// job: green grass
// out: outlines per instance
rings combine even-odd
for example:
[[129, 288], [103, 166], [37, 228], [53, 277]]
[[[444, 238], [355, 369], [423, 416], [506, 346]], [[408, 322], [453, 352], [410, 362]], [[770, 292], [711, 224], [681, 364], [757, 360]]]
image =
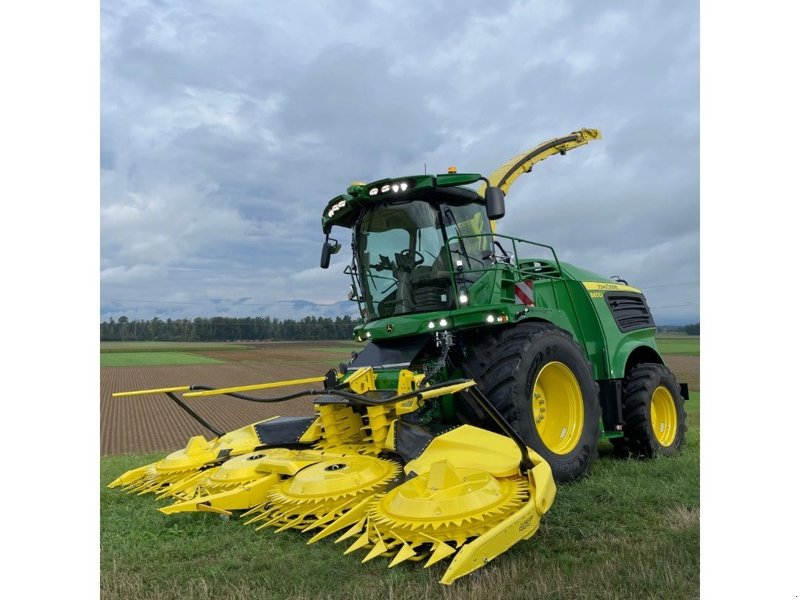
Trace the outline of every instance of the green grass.
[[676, 354], [700, 356], [700, 337], [683, 335], [679, 336], [659, 335], [656, 338], [658, 350], [663, 354]]
[[223, 361], [184, 352], [166, 351], [152, 351], [148, 352], [121, 352], [101, 353], [100, 360], [101, 367], [156, 366], [179, 365], [212, 364], [223, 364]]
[[[641, 461], [612, 459], [608, 442], [601, 444], [601, 457], [594, 465], [591, 476], [577, 483], [559, 487], [555, 503], [542, 522], [541, 530], [530, 540], [517, 544], [486, 567], [448, 587], [437, 583], [447, 565], [424, 569], [421, 564], [405, 564], [390, 570], [382, 557], [361, 565], [362, 552], [344, 556], [342, 547], [328, 540], [307, 547], [308, 534], [258, 530], [208, 514], [161, 515], [152, 496], [140, 497], [101, 488], [101, 587], [105, 599], [161, 598], [165, 599], [254, 598], [318, 599], [327, 598], [435, 598], [458, 599], [497, 598], [596, 599], [695, 598], [699, 596], [699, 394], [693, 392], [687, 405], [688, 423], [687, 447], [679, 457]], [[104, 485], [126, 470], [153, 460], [161, 456], [111, 456], [101, 459], [101, 481]]]
[[134, 342], [100, 342], [100, 353], [131, 352], [176, 351], [190, 352], [207, 351], [247, 350], [252, 347], [244, 344], [212, 342], [169, 342], [149, 341], [141, 342], [138, 341]]

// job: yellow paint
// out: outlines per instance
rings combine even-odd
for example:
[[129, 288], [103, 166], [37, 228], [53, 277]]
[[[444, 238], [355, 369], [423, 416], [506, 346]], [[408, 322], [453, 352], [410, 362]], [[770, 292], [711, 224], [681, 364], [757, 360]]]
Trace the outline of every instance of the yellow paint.
[[311, 424], [307, 430], [302, 434], [298, 441], [300, 444], [310, 444], [315, 442], [321, 438], [322, 434], [322, 425], [321, 420], [318, 416]]
[[[433, 439], [417, 458], [404, 465], [379, 455], [383, 450], [395, 448], [395, 429], [398, 414], [416, 411], [425, 401], [462, 391], [476, 384], [471, 380], [435, 389], [419, 388], [425, 376], [403, 369], [398, 379], [397, 396], [414, 393], [413, 398], [362, 407], [335, 403], [315, 405], [317, 417], [300, 438], [300, 442], [315, 445], [304, 449], [276, 448], [263, 449], [253, 424], [211, 440], [196, 435], [183, 449], [158, 462], [128, 472], [113, 483], [138, 494], [152, 492], [175, 503], [160, 510], [164, 513], [209, 512], [227, 516], [243, 510], [242, 519], [260, 529], [271, 527], [279, 531], [294, 529], [315, 533], [309, 544], [341, 531], [338, 541], [350, 539], [347, 554], [361, 549], [363, 562], [387, 555], [391, 567], [407, 561], [425, 561], [425, 568], [450, 557], [455, 557], [441, 582], [446, 584], [478, 568], [517, 542], [533, 535], [556, 493], [549, 465], [537, 453], [527, 449], [534, 468], [526, 473], [520, 472], [520, 448], [506, 436], [468, 425], [457, 426]], [[352, 393], [365, 394], [375, 390], [376, 375], [368, 366], [349, 375], [347, 384]], [[323, 377], [198, 392], [191, 395], [207, 395], [325, 381]], [[417, 476], [397, 485], [402, 469]], [[137, 392], [183, 391], [185, 387]]]
[[[601, 292], [608, 291], [626, 291], [636, 293], [642, 293], [641, 290], [628, 285], [603, 282], [582, 282], [585, 288], [590, 291], [597, 291]], [[602, 293], [601, 295], [596, 297], [602, 297]]]
[[659, 444], [665, 447], [670, 446], [674, 441], [677, 431], [677, 426], [678, 422], [676, 405], [673, 397], [669, 390], [663, 386], [658, 386], [653, 392], [650, 405], [651, 425], [655, 436]]
[[576, 446], [582, 434], [584, 422], [584, 413], [582, 392], [575, 376], [569, 368], [561, 362], [553, 361], [545, 365], [539, 372], [534, 383], [531, 401], [533, 419], [540, 438], [551, 452], [561, 455], [571, 452]]
[[314, 406], [319, 415], [323, 433], [323, 445], [328, 447], [346, 444], [359, 443], [364, 441], [365, 435], [362, 429], [363, 423], [361, 416], [354, 411], [353, 407], [343, 404], [319, 404]]
[[190, 390], [190, 386], [179, 386], [175, 387], [161, 388], [145, 390], [121, 392], [112, 393], [112, 397], [124, 397], [142, 395], [163, 393], [172, 392], [181, 392]]
[[375, 387], [376, 377], [372, 368], [373, 367], [362, 367], [356, 371], [346, 379], [346, 382], [352, 391], [358, 394], [363, 394], [369, 391], [375, 391]]
[[[535, 164], [553, 155], [562, 153], [587, 144], [591, 141], [602, 139], [602, 133], [596, 129], [584, 129], [573, 133], [578, 139], [572, 142], [568, 142], [549, 149], [543, 149], [554, 140], [550, 140], [517, 155], [498, 168], [488, 177], [489, 185], [495, 186], [506, 177], [501, 189], [506, 194], [513, 183], [521, 174], [530, 172]], [[478, 190], [478, 194], [483, 196], [487, 185], [483, 184]]]
[[188, 477], [193, 477], [200, 469], [216, 462], [221, 451], [229, 449], [231, 456], [252, 452], [260, 443], [253, 424], [244, 427], [208, 441], [200, 435], [190, 439], [185, 448], [172, 453], [159, 461], [127, 472], [112, 482], [108, 487], [124, 486], [130, 492], [142, 493], [164, 491], [165, 487], [185, 483]]
[[317, 383], [325, 381], [326, 377], [312, 377], [300, 379], [266, 383], [231, 387], [212, 390], [196, 391], [184, 394], [185, 397], [201, 397], [240, 392], [268, 389], [298, 385], [309, 383]]
[[507, 477], [519, 473], [520, 451], [514, 442], [508, 437], [469, 425], [462, 425], [433, 439], [421, 456], [409, 462], [405, 467], [405, 472], [423, 473], [429, 471], [433, 463], [444, 460], [448, 460], [460, 468], [482, 470], [496, 477]]
[[477, 384], [472, 380], [469, 381], [440, 388], [426, 391], [425, 389], [420, 390], [420, 395], [422, 400], [426, 400], [445, 395], [457, 393]]

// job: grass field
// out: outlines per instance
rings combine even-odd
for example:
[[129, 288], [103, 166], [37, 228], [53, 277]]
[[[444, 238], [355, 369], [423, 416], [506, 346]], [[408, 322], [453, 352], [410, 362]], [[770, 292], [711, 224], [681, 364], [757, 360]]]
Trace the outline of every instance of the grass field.
[[[575, 598], [698, 598], [699, 594], [699, 394], [688, 404], [689, 430], [687, 447], [679, 458], [644, 461], [621, 461], [610, 457], [610, 447], [605, 443], [590, 477], [576, 484], [560, 486], [554, 506], [544, 519], [540, 531], [530, 540], [518, 544], [484, 568], [448, 587], [437, 584], [446, 567], [438, 565], [426, 571], [421, 564], [405, 564], [390, 570], [385, 559], [378, 558], [362, 566], [360, 553], [343, 556], [343, 547], [327, 540], [309, 547], [305, 544], [309, 536], [295, 532], [256, 531], [237, 522], [203, 514], [161, 515], [152, 497], [138, 497], [103, 488], [101, 495], [102, 590], [104, 598], [284, 598], [288, 599], [361, 598]], [[153, 455], [102, 458], [101, 480], [104, 485], [125, 470], [160, 457]]]
[[657, 345], [661, 354], [676, 354], [694, 356], [700, 356], [700, 337], [683, 335], [679, 336], [673, 335], [657, 335]]
[[153, 366], [220, 364], [224, 361], [199, 355], [176, 351], [138, 351], [136, 352], [115, 352], [101, 353], [100, 358], [101, 367]]

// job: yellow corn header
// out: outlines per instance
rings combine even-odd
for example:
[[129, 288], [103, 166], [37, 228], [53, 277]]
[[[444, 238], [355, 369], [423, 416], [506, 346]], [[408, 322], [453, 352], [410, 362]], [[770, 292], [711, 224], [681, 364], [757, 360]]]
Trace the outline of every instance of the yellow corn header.
[[[191, 439], [186, 447], [155, 463], [129, 471], [109, 484], [137, 494], [151, 493], [172, 503], [160, 509], [165, 514], [192, 511], [234, 516], [255, 528], [298, 529], [310, 534], [309, 544], [334, 535], [345, 547], [344, 553], [361, 553], [363, 562], [384, 556], [390, 568], [406, 561], [424, 561], [425, 568], [449, 558], [451, 563], [440, 581], [446, 585], [487, 563], [519, 541], [529, 538], [538, 530], [540, 519], [552, 504], [556, 490], [549, 465], [523, 443], [470, 379], [455, 380], [433, 385], [422, 384], [424, 376], [401, 370], [396, 391], [376, 390], [374, 369], [366, 366], [344, 377], [337, 375], [219, 389], [186, 386], [113, 394], [118, 397], [163, 392], [196, 417], [176, 393], [183, 392], [184, 397], [226, 394], [257, 401], [277, 401], [309, 394], [316, 397], [314, 417], [274, 417], [207, 440], [200, 435]], [[467, 394], [494, 418], [506, 435], [467, 425], [437, 430], [403, 418], [433, 399], [455, 393]], [[243, 392], [323, 382], [327, 387], [270, 399], [245, 396]]]

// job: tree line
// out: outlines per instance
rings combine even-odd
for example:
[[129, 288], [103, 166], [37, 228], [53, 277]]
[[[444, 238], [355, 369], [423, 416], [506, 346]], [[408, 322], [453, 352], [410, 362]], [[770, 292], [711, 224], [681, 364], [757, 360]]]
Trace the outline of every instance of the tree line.
[[693, 324], [687, 325], [683, 327], [684, 332], [688, 335], [700, 335], [700, 323]]
[[267, 317], [221, 317], [186, 319], [161, 319], [156, 317], [151, 320], [130, 320], [124, 315], [117, 320], [111, 319], [100, 324], [100, 341], [230, 341], [245, 340], [249, 341], [276, 340], [315, 340], [352, 339], [352, 331], [357, 321], [349, 316], [331, 318], [309, 316], [299, 320], [287, 319], [283, 320]]

